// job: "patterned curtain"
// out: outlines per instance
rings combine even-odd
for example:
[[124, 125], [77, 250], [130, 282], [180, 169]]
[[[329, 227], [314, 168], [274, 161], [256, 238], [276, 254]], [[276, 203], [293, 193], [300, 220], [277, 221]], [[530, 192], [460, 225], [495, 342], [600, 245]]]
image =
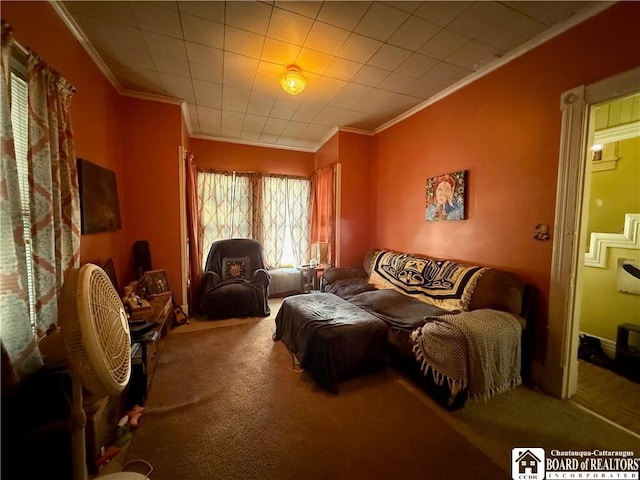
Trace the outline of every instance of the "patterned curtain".
[[336, 240], [335, 236], [336, 232], [336, 184], [337, 164], [332, 164], [318, 170], [312, 178], [312, 186], [313, 194], [311, 243], [328, 243], [328, 264], [334, 264], [336, 244]]
[[234, 238], [252, 238], [252, 206], [253, 190], [252, 174], [244, 174], [232, 172], [197, 172], [199, 218], [202, 226], [201, 237], [201, 268], [203, 269], [212, 243], [216, 240]]
[[310, 258], [311, 222], [311, 184], [309, 180], [303, 179], [288, 178], [286, 181], [287, 199], [287, 209], [289, 216], [288, 222], [290, 227], [291, 240], [295, 262], [298, 266], [305, 260]]
[[[29, 52], [27, 76], [28, 88], [28, 143], [27, 163], [29, 191], [28, 209], [32, 225], [23, 225], [23, 204], [20, 197], [19, 179], [10, 114], [10, 53], [12, 38], [10, 28], [2, 22], [2, 152], [0, 178], [0, 214], [2, 229], [2, 240], [0, 248], [0, 310], [2, 342], [17, 371], [22, 374], [32, 372], [41, 365], [41, 359], [35, 344], [58, 319], [58, 298], [68, 269], [79, 267], [80, 217], [76, 162], [70, 118], [70, 100], [74, 90], [72, 86], [44, 63], [35, 53]], [[30, 229], [35, 298], [35, 312], [29, 312], [27, 288], [27, 259], [23, 231]], [[30, 313], [35, 315], [35, 327], [30, 324]]]
[[0, 101], [1, 127], [0, 194], [0, 226], [1, 230], [0, 253], [0, 333], [3, 345], [10, 359], [15, 361], [21, 358], [22, 370], [29, 373], [41, 365], [41, 359], [34, 348], [35, 342], [34, 332], [31, 326], [27, 293], [27, 279], [26, 254], [23, 233], [24, 229], [17, 163], [14, 147], [10, 105], [10, 68], [11, 46], [13, 42], [13, 34], [10, 26], [3, 22], [2, 27], [1, 80], [1, 97]]
[[202, 267], [201, 263], [202, 253], [201, 247], [202, 229], [199, 216], [198, 203], [197, 180], [198, 168], [192, 153], [187, 152], [185, 158], [187, 209], [188, 251], [189, 258], [188, 299], [189, 309], [190, 313], [198, 313], [199, 307], [200, 285], [202, 274]]
[[57, 323], [58, 315], [57, 300], [66, 274], [69, 270], [80, 266], [80, 215], [77, 167], [70, 112], [70, 100], [76, 89], [38, 56], [31, 52], [28, 60], [29, 122], [29, 151], [27, 159], [29, 167], [30, 200], [33, 262], [36, 298], [36, 336], [42, 336], [50, 326]]
[[261, 187], [261, 202], [256, 203], [256, 209], [260, 212], [257, 216], [260, 218], [261, 228], [256, 234], [256, 239], [262, 244], [266, 263], [271, 268], [277, 267], [280, 263], [282, 257], [286, 231], [286, 214], [287, 200], [286, 179], [283, 177], [271, 176], [262, 176]]

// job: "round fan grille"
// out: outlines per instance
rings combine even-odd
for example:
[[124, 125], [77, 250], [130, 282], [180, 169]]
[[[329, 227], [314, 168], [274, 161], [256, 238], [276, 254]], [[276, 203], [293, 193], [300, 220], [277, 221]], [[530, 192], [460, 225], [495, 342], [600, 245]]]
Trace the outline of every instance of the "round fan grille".
[[128, 322], [121, 300], [106, 273], [99, 266], [87, 264], [70, 273], [63, 287], [64, 310], [61, 319], [61, 329], [67, 351], [68, 361], [72, 373], [78, 376], [83, 386], [93, 394], [101, 396], [113, 395], [122, 391], [129, 381], [131, 369], [131, 349]]

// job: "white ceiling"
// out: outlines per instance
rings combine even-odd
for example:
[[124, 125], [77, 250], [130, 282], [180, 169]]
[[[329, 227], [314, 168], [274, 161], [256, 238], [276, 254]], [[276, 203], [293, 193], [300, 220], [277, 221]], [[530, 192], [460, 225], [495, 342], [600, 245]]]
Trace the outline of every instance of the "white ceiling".
[[[65, 1], [54, 5], [121, 94], [140, 96], [156, 95], [182, 101], [191, 136], [286, 148], [314, 151], [338, 128], [370, 132], [379, 131], [411, 111], [476, 77], [608, 5], [604, 2], [576, 1], [469, 1], [417, 2], [409, 1], [224, 1]], [[296, 64], [308, 81], [307, 89], [295, 97], [283, 92], [277, 80], [289, 64]]]

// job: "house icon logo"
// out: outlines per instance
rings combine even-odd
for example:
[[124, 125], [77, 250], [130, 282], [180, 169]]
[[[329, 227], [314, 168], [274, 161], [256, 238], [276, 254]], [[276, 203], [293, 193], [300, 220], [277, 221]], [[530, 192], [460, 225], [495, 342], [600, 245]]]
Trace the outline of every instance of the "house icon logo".
[[512, 449], [512, 480], [544, 480], [545, 476], [545, 452], [543, 448], [533, 448], [520, 447]]

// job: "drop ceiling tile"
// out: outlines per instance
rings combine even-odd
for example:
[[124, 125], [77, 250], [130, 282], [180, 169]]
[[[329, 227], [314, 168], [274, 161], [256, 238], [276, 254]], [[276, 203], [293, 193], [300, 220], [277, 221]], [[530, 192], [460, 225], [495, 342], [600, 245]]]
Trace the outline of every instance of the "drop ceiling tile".
[[181, 76], [189, 78], [190, 74], [188, 62], [185, 60], [179, 60], [175, 58], [159, 54], [152, 54], [152, 58], [155, 68], [158, 72]]
[[446, 59], [447, 62], [469, 70], [475, 70], [478, 65], [486, 63], [487, 59], [496, 57], [493, 56], [497, 53], [497, 49], [484, 43], [472, 40], [450, 55]]
[[277, 144], [278, 138], [279, 140], [279, 135], [276, 135], [268, 133], [262, 133], [260, 136], [260, 143], [273, 144], [273, 145]]
[[337, 56], [361, 63], [366, 63], [384, 43], [377, 40], [354, 33], [351, 33], [338, 51]]
[[329, 1], [324, 3], [317, 16], [317, 20], [348, 30], [352, 30], [359, 22], [371, 4], [373, 2], [357, 1]]
[[189, 67], [192, 77], [196, 80], [200, 80], [209, 82], [222, 83], [223, 77], [222, 67], [217, 68], [213, 68], [205, 64], [189, 63]]
[[312, 72], [321, 75], [325, 70], [334, 57], [329, 55], [306, 48], [302, 48], [298, 57], [296, 63], [300, 68], [303, 75], [307, 72]]
[[241, 131], [245, 116], [244, 113], [227, 111], [223, 110], [221, 115], [222, 123], [222, 129], [236, 130]]
[[340, 107], [354, 111], [359, 111], [359, 107], [362, 97], [368, 93], [373, 88], [368, 86], [351, 83], [347, 83], [341, 91], [337, 93], [329, 103], [329, 105]]
[[262, 131], [253, 131], [245, 129], [243, 124], [243, 128], [241, 133], [243, 140], [245, 140], [251, 142], [259, 142], [261, 133], [260, 132]]
[[184, 30], [184, 38], [186, 41], [222, 49], [224, 46], [224, 24], [211, 21], [190, 15], [182, 14], [182, 23]]
[[193, 131], [199, 131], [200, 127], [197, 113], [197, 109], [196, 105], [192, 103], [187, 103], [188, 120]]
[[264, 127], [268, 117], [264, 116], [250, 114], [246, 114], [242, 128], [243, 132], [255, 132], [260, 133]]
[[481, 1], [473, 4], [452, 21], [446, 28], [471, 38], [475, 37], [487, 30], [493, 28], [492, 26], [512, 10], [504, 6], [497, 2]]
[[222, 122], [222, 110], [217, 108], [213, 108], [202, 106], [197, 106], [197, 110], [198, 118], [202, 131], [206, 131], [210, 129], [220, 129]]
[[134, 14], [131, 2], [115, 2], [99, 1], [101, 2], [92, 1], [78, 2], [74, 1], [72, 2], [64, 2], [65, 7], [81, 4], [83, 13], [92, 17], [99, 18], [103, 20], [134, 27], [138, 27]]
[[409, 16], [407, 13], [382, 3], [374, 2], [357, 25], [354, 31], [361, 34], [384, 42], [398, 29]]
[[251, 88], [253, 85], [258, 66], [259, 60], [236, 54], [227, 51], [224, 55], [223, 64], [223, 83], [230, 86], [246, 88]]
[[183, 76], [173, 75], [172, 74], [160, 73], [160, 77], [164, 86], [165, 91], [169, 96], [181, 99], [183, 99], [188, 102], [195, 102], [195, 95], [191, 79]]
[[383, 81], [378, 84], [377, 88], [395, 92], [412, 83], [415, 79], [412, 77], [395, 73], [390, 73]]
[[193, 83], [195, 98], [195, 102], [199, 105], [218, 108], [222, 108], [222, 84], [193, 79]]
[[421, 6], [423, 2], [417, 1], [398, 1], [392, 0], [394, 1], [382, 2], [387, 5], [405, 12], [411, 14], [420, 6]]
[[239, 140], [241, 136], [242, 132], [241, 128], [234, 126], [225, 126], [223, 122], [223, 125], [220, 130], [220, 135], [227, 139]]
[[272, 9], [272, 6], [259, 2], [228, 1], [226, 4], [226, 12], [225, 16], [227, 24], [262, 35], [266, 34]]
[[[314, 86], [314, 91], [318, 93], [332, 97], [340, 91], [347, 83], [344, 81], [324, 76], [320, 76]], [[301, 93], [304, 94], [304, 92]]]
[[474, 2], [466, 1], [428, 1], [419, 6], [413, 13], [414, 15], [443, 27], [447, 25], [465, 10], [471, 6]]
[[121, 86], [125, 89], [131, 91], [137, 91], [145, 93], [165, 94], [164, 87], [159, 75], [156, 71], [119, 66], [115, 66], [111, 68], [112, 73], [117, 77]]
[[438, 60], [418, 53], [412, 53], [406, 60], [395, 69], [395, 72], [404, 75], [410, 76], [416, 78], [420, 77], [439, 62]]
[[306, 128], [307, 124], [305, 123], [293, 121], [289, 121], [281, 134], [291, 137], [296, 137]]
[[370, 86], [374, 87], [378, 85], [390, 72], [386, 70], [374, 67], [369, 65], [364, 65], [360, 71], [353, 77], [352, 81], [359, 84]]
[[411, 15], [389, 39], [387, 43], [413, 51], [416, 51], [438, 32], [442, 29], [440, 26]]
[[177, 38], [182, 38], [182, 28], [178, 12], [170, 8], [166, 8], [150, 2], [131, 2], [136, 20], [139, 27], [144, 30], [161, 34]]
[[337, 57], [334, 57], [323, 73], [322, 75], [342, 80], [350, 81], [357, 72], [361, 69], [363, 65], [355, 62]]
[[275, 1], [275, 7], [283, 9], [297, 13], [306, 16], [310, 18], [315, 19], [317, 14], [321, 7], [323, 2], [319, 1]]
[[324, 23], [316, 21], [313, 25], [305, 42], [304, 46], [307, 48], [331, 55], [335, 55], [349, 35], [349, 31]]
[[430, 57], [442, 60], [457, 50], [470, 40], [469, 38], [452, 31], [443, 29], [425, 44], [419, 51], [421, 53]]
[[254, 89], [251, 94], [247, 108], [247, 113], [264, 116], [268, 116], [270, 113], [272, 108], [275, 101], [275, 97], [266, 93], [258, 92]]
[[178, 60], [187, 61], [187, 59], [185, 43], [181, 40], [166, 36], [150, 32], [142, 32], [148, 49], [151, 54], [158, 54]]
[[225, 84], [222, 91], [223, 93], [223, 104], [225, 100], [234, 100], [248, 102], [252, 93], [250, 89], [232, 86]]
[[220, 1], [188, 1], [180, 0], [177, 5], [180, 12], [188, 14], [202, 18], [220, 23], [224, 23], [225, 3]]
[[287, 10], [277, 8], [273, 10], [267, 33], [267, 36], [287, 43], [291, 43], [299, 46], [303, 45], [313, 23], [312, 19], [305, 16], [294, 13]]
[[225, 29], [224, 49], [229, 51], [257, 59], [259, 59], [261, 55], [264, 41], [264, 37], [248, 31], [235, 28], [228, 25]]
[[146, 51], [136, 50], [118, 46], [112, 46], [111, 51], [115, 57], [114, 59], [123, 66], [127, 66], [133, 68], [137, 68], [151, 70], [156, 70], [151, 55]]
[[262, 60], [267, 62], [276, 63], [285, 66], [295, 63], [302, 47], [296, 45], [269, 38], [266, 38], [264, 44], [262, 55]]
[[234, 112], [245, 113], [247, 109], [248, 104], [248, 100], [235, 99], [227, 98], [223, 96], [222, 103], [222, 107], [225, 112], [229, 111]]
[[596, 4], [598, 2], [573, 1], [563, 2], [543, 1], [539, 2], [533, 1], [528, 1], [524, 2], [518, 1], [508, 1], [504, 4], [521, 13], [546, 25], [550, 26], [568, 19], [579, 10]]
[[325, 125], [320, 125], [311, 123], [300, 133], [300, 138], [304, 139], [308, 139], [318, 141], [325, 138], [331, 131], [333, 128]]
[[545, 29], [543, 24], [522, 14], [515, 12], [509, 12], [490, 29], [484, 32], [476, 39], [490, 45], [498, 47], [504, 50], [513, 48], [522, 44], [542, 32]]
[[288, 121], [286, 120], [274, 118], [269, 118], [265, 123], [263, 133], [279, 136], [282, 132], [288, 123]]
[[89, 40], [93, 43], [97, 43], [107, 45], [115, 45], [130, 48], [142, 49], [146, 48], [144, 37], [141, 31], [129, 26], [117, 24], [81, 15], [75, 15], [74, 18]]
[[301, 103], [299, 100], [296, 100], [297, 96], [294, 97], [283, 92], [285, 96], [281, 96], [277, 98], [270, 113], [272, 117], [285, 120], [289, 120], [293, 115]]
[[430, 98], [442, 90], [442, 84], [437, 84], [432, 82], [427, 79], [416, 79], [409, 84], [404, 86], [400, 91], [405, 94], [425, 100]]
[[384, 44], [372, 57], [367, 64], [371, 66], [384, 69], [390, 71], [394, 70], [411, 55], [412, 52], [408, 50], [388, 44]]
[[453, 84], [472, 73], [472, 69], [465, 69], [459, 66], [444, 62], [440, 62], [426, 73], [422, 78], [431, 82], [431, 83], [438, 84], [442, 86], [448, 86]]
[[290, 120], [300, 122], [307, 123], [311, 122], [316, 115], [321, 111], [324, 105], [317, 104], [311, 103], [303, 103], [296, 111]]

